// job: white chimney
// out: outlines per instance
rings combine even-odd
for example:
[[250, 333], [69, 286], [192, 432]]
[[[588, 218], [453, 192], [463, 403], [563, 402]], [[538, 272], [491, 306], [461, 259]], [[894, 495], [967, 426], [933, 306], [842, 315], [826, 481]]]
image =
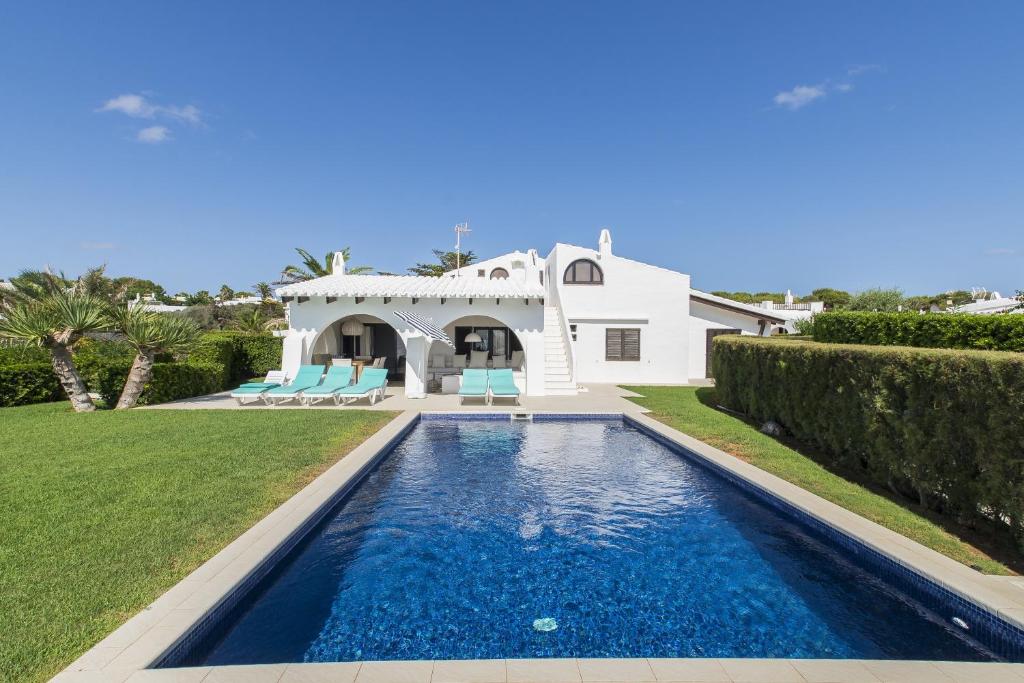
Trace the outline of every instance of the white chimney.
[[788, 288], [784, 299], [786, 305], [792, 305], [794, 302], [794, 298], [791, 292]]
[[334, 252], [332, 263], [332, 275], [345, 275], [345, 261], [343, 253], [342, 251]]
[[612, 253], [612, 241], [610, 232], [607, 228], [601, 230], [599, 241], [599, 253], [601, 257], [610, 256]]

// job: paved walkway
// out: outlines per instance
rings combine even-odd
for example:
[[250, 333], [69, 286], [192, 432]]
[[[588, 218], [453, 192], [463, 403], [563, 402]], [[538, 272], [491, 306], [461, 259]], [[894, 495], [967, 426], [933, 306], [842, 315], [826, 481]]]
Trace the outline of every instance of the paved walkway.
[[481, 399], [467, 399], [463, 406], [456, 395], [429, 394], [426, 398], [418, 399], [406, 398], [403, 386], [388, 387], [384, 398], [371, 407], [366, 399], [347, 406], [336, 406], [331, 402], [324, 402], [312, 407], [303, 406], [294, 401], [279, 406], [269, 407], [261, 403], [252, 403], [242, 406], [226, 392], [185, 399], [150, 407], [164, 409], [238, 409], [252, 410], [319, 409], [341, 410], [364, 409], [402, 411], [411, 410], [420, 411], [513, 412], [543, 412], [588, 413], [601, 412], [628, 413], [645, 412], [641, 407], [624, 397], [637, 395], [616, 385], [606, 384], [585, 385], [584, 391], [574, 396], [521, 397], [519, 406], [507, 400], [496, 400], [493, 405], [485, 405]]

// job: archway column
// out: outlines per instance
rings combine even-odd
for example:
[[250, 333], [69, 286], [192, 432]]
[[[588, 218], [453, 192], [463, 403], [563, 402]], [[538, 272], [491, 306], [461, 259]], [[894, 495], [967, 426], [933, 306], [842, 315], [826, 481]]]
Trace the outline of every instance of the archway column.
[[402, 334], [406, 349], [405, 394], [407, 398], [425, 398], [427, 394], [427, 362], [431, 340], [420, 334], [414, 336]]
[[312, 346], [317, 330], [297, 330], [293, 329], [283, 338], [282, 359], [282, 369], [288, 378], [294, 378], [302, 364], [309, 364]]
[[545, 375], [545, 353], [544, 336], [542, 330], [513, 329], [525, 353], [526, 389], [526, 396], [541, 396], [545, 395], [544, 379]]

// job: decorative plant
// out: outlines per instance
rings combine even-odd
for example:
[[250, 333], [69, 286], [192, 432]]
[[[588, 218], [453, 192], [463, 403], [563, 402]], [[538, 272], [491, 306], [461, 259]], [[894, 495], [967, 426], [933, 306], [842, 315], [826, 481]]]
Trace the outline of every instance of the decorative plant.
[[[296, 248], [297, 253], [302, 257], [302, 266], [288, 265], [282, 270], [282, 281], [286, 283], [302, 282], [332, 274], [333, 270], [333, 260], [334, 252], [328, 252], [322, 263], [309, 252], [301, 248]], [[374, 271], [373, 266], [356, 266], [350, 267], [346, 266], [346, 274], [353, 275], [365, 274]], [[345, 264], [349, 263], [351, 251], [350, 247], [346, 247], [341, 250]]]
[[128, 409], [136, 405], [147, 383], [152, 379], [155, 361], [157, 353], [179, 353], [186, 352], [193, 348], [199, 339], [199, 328], [194, 322], [187, 318], [148, 311], [142, 306], [118, 306], [111, 309], [110, 316], [121, 335], [134, 347], [136, 354], [115, 409]]

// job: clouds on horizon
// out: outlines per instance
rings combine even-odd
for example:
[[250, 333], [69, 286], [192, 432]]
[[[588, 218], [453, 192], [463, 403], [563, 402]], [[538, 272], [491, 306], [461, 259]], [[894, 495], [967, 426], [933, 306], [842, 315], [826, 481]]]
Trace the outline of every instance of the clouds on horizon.
[[[167, 122], [199, 126], [203, 124], [203, 114], [199, 108], [191, 104], [182, 106], [170, 104], [157, 104], [143, 94], [128, 93], [119, 95], [108, 100], [94, 111], [99, 113], [114, 112], [123, 114], [132, 118], [155, 120], [162, 119]], [[172, 139], [171, 130], [167, 125], [154, 125], [138, 130], [136, 137], [137, 141], [149, 144], [161, 143]]]

